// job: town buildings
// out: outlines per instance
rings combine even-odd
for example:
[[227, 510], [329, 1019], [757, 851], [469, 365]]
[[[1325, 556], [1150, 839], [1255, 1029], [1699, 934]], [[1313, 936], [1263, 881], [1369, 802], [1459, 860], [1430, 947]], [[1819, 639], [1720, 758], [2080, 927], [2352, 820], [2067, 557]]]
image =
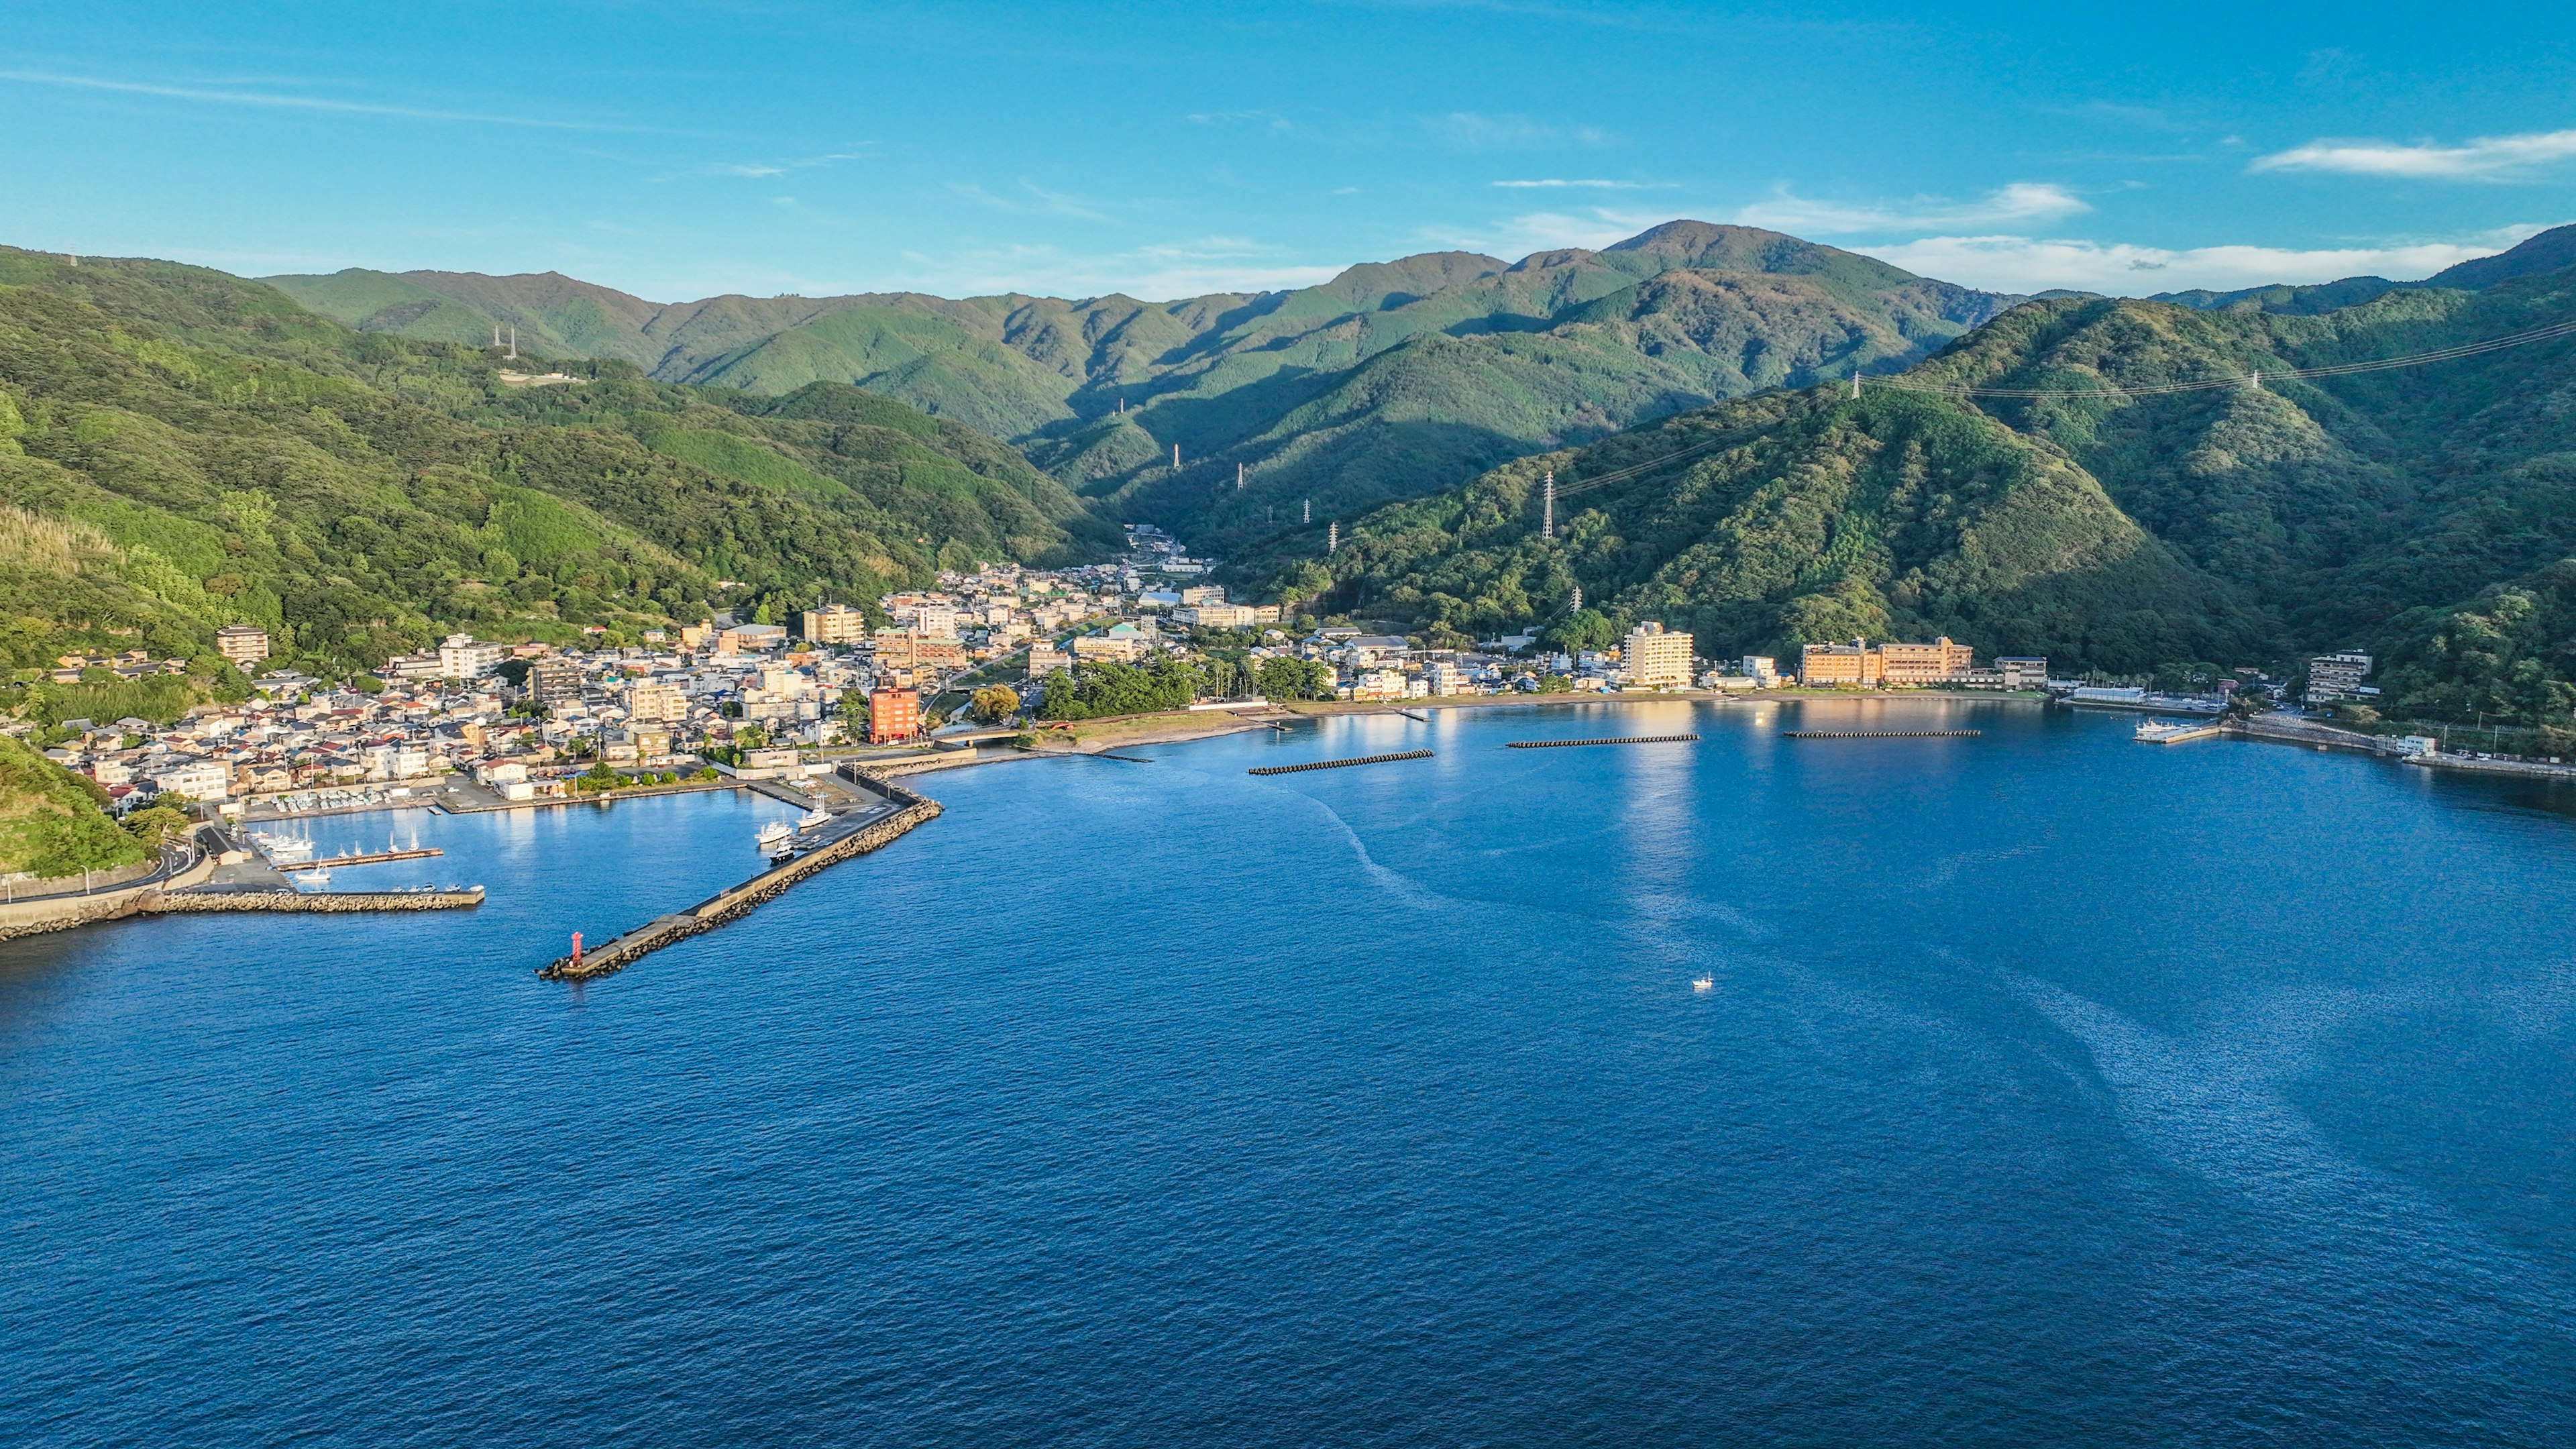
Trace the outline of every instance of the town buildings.
[[1929, 644], [1886, 642], [1874, 647], [1857, 638], [1849, 644], [1810, 644], [1803, 646], [1799, 675], [1801, 684], [1807, 687], [1912, 687], [1962, 681], [1973, 666], [1973, 650], [1944, 636]]
[[1623, 645], [1622, 660], [1628, 683], [1635, 688], [1687, 688], [1692, 681], [1692, 634], [1667, 631], [1660, 622], [1642, 622], [1627, 635]]
[[869, 723], [869, 743], [884, 744], [910, 739], [920, 731], [919, 697], [913, 690], [886, 688], [872, 692], [868, 697]]
[[234, 624], [218, 629], [216, 635], [217, 651], [229, 662], [244, 669], [270, 657], [270, 640], [265, 630], [250, 625]]
[[865, 640], [869, 633], [865, 611], [845, 604], [833, 603], [802, 612], [802, 634], [808, 644], [855, 644]]

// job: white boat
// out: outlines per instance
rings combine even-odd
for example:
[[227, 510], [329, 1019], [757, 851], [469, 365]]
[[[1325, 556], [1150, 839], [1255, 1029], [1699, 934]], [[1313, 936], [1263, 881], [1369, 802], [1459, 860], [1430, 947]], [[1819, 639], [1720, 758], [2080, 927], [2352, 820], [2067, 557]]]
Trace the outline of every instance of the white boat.
[[774, 859], [789, 849], [794, 833], [784, 822], [770, 821], [761, 826], [755, 836], [756, 845], [765, 857]]
[[1705, 992], [1713, 989], [1713, 976], [1705, 975], [1691, 980], [1692, 989], [1696, 992]]
[[330, 879], [330, 874], [327, 870], [318, 868], [296, 873], [290, 879], [297, 885], [303, 887], [315, 887], [327, 885]]
[[799, 818], [796, 828], [800, 833], [817, 829], [829, 823], [832, 818], [828, 811], [818, 808], [810, 809]]
[[287, 865], [307, 862], [313, 858], [315, 846], [312, 840], [287, 837], [268, 836], [260, 838], [258, 842], [263, 852], [273, 864]]

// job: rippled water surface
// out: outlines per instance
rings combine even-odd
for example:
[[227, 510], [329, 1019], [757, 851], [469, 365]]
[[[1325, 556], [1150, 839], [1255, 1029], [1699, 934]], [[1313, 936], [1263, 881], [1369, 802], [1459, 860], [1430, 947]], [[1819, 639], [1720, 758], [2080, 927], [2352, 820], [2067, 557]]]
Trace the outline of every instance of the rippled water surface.
[[[338, 886], [481, 880], [492, 900], [472, 914], [145, 921], [0, 945], [0, 1433], [30, 1443], [1323, 1444], [2569, 1444], [2576, 1423], [2576, 795], [2243, 742], [2135, 746], [2126, 718], [1930, 702], [1521, 709], [1343, 720], [1310, 729], [930, 776], [945, 817], [729, 926], [585, 988], [533, 979], [574, 928], [599, 939], [749, 872], [752, 827], [785, 807], [723, 796], [395, 824], [448, 856], [345, 873]], [[1790, 725], [1982, 727], [1975, 739], [1790, 741]], [[1246, 766], [1425, 747], [1434, 760], [1253, 779]], [[1511, 752], [1506, 739], [1684, 731], [1700, 743]], [[386, 839], [373, 815], [314, 823], [325, 850]]]

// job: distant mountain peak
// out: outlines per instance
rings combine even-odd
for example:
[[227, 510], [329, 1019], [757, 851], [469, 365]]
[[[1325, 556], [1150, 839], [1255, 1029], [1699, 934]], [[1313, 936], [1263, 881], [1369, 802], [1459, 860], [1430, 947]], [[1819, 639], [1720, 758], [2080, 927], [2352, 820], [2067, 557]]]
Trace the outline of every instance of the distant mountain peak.
[[2518, 278], [2562, 270], [2576, 265], [2576, 224], [2566, 224], [2537, 233], [2502, 253], [2459, 263], [2427, 279], [2419, 285], [2477, 290]]

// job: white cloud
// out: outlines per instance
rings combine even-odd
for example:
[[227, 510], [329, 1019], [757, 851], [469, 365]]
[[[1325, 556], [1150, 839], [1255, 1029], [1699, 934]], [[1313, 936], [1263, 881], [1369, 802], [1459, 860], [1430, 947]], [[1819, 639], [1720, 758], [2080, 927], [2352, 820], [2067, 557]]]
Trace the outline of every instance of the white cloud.
[[1244, 237], [1212, 236], [1188, 240], [1149, 244], [1118, 253], [1082, 254], [1043, 244], [1015, 244], [936, 257], [920, 253], [905, 254], [918, 269], [895, 285], [951, 296], [1016, 293], [1079, 298], [1115, 293], [1156, 301], [1219, 293], [1259, 292], [1316, 285], [1339, 273], [1343, 265], [1302, 265], [1284, 259], [1277, 248]]
[[2409, 145], [2380, 141], [2320, 141], [2253, 159], [2248, 168], [2254, 171], [2304, 170], [2413, 179], [2483, 180], [2507, 179], [2533, 168], [2576, 156], [2576, 129], [2478, 138], [2454, 147], [2425, 143]]
[[998, 195], [974, 183], [951, 183], [949, 189], [956, 194], [997, 210], [1028, 214], [1049, 215], [1096, 221], [1107, 220], [1099, 204], [1077, 196], [1047, 190], [1024, 178], [1018, 184], [1019, 196]]
[[2233, 244], [2174, 250], [2133, 244], [2006, 235], [1938, 236], [1887, 246], [1856, 246], [1855, 250], [1926, 276], [1993, 290], [2024, 293], [2062, 289], [2135, 296], [2200, 288], [2223, 291], [2277, 283], [2308, 284], [2363, 274], [2412, 281], [2465, 260], [2490, 254], [2543, 228], [2518, 227], [2463, 242], [2329, 249], [2295, 249]]
[[1540, 122], [1523, 115], [1455, 112], [1423, 119], [1422, 124], [1437, 138], [1457, 148], [1468, 150], [1548, 150], [1609, 145], [1614, 139], [1610, 133], [1590, 125], [1562, 126]]
[[0, 80], [61, 88], [281, 111], [364, 115], [396, 119], [571, 131], [671, 135], [690, 134], [657, 127], [460, 111], [343, 100], [302, 95], [137, 82], [13, 70], [0, 70]]
[[1658, 189], [1649, 183], [1601, 179], [1570, 179], [1546, 178], [1499, 180], [1489, 183], [1491, 187], [1511, 189], [1558, 189], [1577, 188], [1627, 190]]
[[1420, 234], [1426, 243], [1442, 247], [1457, 247], [1513, 258], [1536, 252], [1571, 248], [1600, 249], [1672, 218], [1666, 215], [1628, 212], [1607, 208], [1588, 208], [1581, 214], [1551, 211], [1534, 212], [1508, 218], [1481, 228], [1427, 228]]
[[1734, 215], [1735, 222], [1805, 235], [1836, 235], [1860, 232], [1923, 231], [2049, 220], [2090, 211], [2090, 205], [2057, 185], [2021, 181], [2001, 187], [1977, 202], [1957, 203], [1937, 198], [1918, 198], [1906, 204], [1853, 205], [1800, 198], [1781, 188], [1769, 199], [1742, 208]]

